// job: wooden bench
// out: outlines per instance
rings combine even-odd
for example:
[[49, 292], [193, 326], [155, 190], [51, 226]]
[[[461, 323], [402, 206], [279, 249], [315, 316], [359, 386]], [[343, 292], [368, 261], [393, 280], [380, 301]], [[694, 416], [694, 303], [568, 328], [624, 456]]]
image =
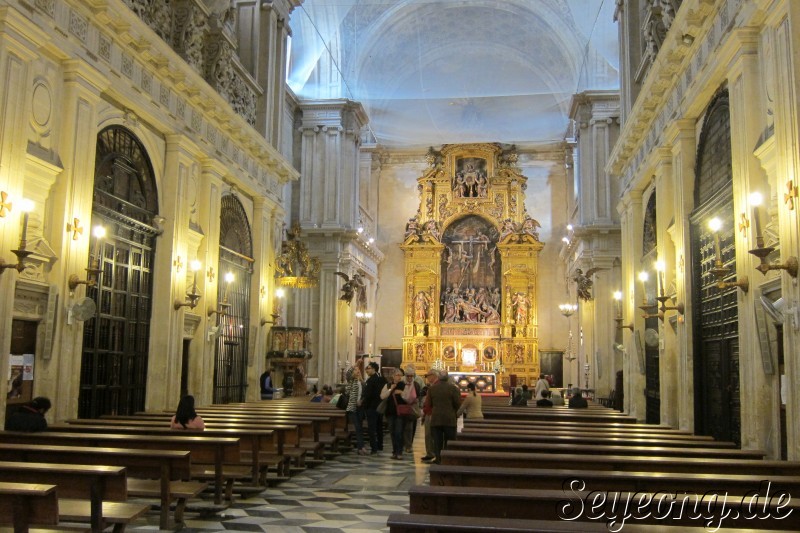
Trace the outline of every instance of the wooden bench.
[[[574, 479], [586, 484], [586, 490], [639, 491], [649, 492], [694, 490], [700, 493], [723, 490], [730, 494], [741, 495], [758, 488], [764, 477], [759, 475], [726, 474], [678, 473], [646, 471], [602, 471], [567, 469], [485, 467], [441, 465], [430, 465], [430, 484], [443, 486], [541, 489], [548, 490], [560, 490]], [[792, 494], [800, 494], [800, 477], [777, 475], [769, 478], [774, 491], [784, 490]]]
[[57, 486], [59, 501], [59, 518], [64, 521], [89, 522], [93, 531], [101, 531], [112, 523], [116, 532], [124, 531], [126, 525], [151, 510], [148, 505], [127, 503], [127, 488], [125, 467], [89, 465], [72, 465], [52, 463], [33, 463], [0, 461], [0, 482], [33, 483], [52, 484]]
[[612, 445], [623, 446], [650, 446], [692, 448], [698, 447], [709, 448], [735, 448], [735, 443], [709, 440], [676, 440], [661, 438], [657, 436], [649, 438], [624, 436], [620, 437], [608, 436], [602, 434], [568, 435], [552, 436], [545, 434], [518, 432], [505, 432], [499, 433], [491, 431], [473, 430], [465, 429], [458, 435], [457, 439], [483, 440], [499, 442], [553, 443], [566, 444]]
[[686, 448], [670, 446], [628, 446], [612, 444], [603, 445], [593, 444], [564, 444], [545, 442], [507, 442], [500, 444], [496, 441], [487, 440], [457, 439], [448, 442], [448, 450], [469, 450], [479, 454], [485, 451], [495, 451], [502, 447], [504, 451], [531, 453], [559, 453], [593, 455], [653, 455], [665, 457], [714, 457], [731, 460], [740, 459], [761, 459], [766, 456], [766, 452], [759, 450], [742, 450], [734, 448]]
[[[573, 522], [538, 520], [491, 518], [418, 514], [411, 515], [395, 513], [389, 516], [387, 522], [391, 533], [416, 533], [420, 532], [431, 533], [435, 532], [448, 533], [482, 533], [486, 532], [499, 533], [529, 533], [533, 531], [541, 533], [551, 533], [576, 532], [576, 526]], [[703, 527], [688, 527], [660, 525], [654, 526], [630, 524], [625, 526], [624, 533], [708, 533], [708, 529]], [[588, 523], [580, 523], [580, 531], [588, 533], [608, 533], [608, 528], [604, 524]], [[761, 529], [735, 529], [736, 533], [761, 533]]]
[[663, 432], [656, 434], [641, 430], [629, 431], [620, 431], [613, 429], [592, 429], [588, 430], [572, 429], [563, 429], [543, 430], [509, 426], [495, 427], [488, 427], [477, 425], [471, 425], [463, 429], [462, 434], [467, 435], [479, 433], [492, 433], [502, 436], [520, 435], [529, 436], [547, 436], [554, 440], [563, 437], [579, 436], [594, 437], [639, 438], [651, 438], [674, 441], [695, 441], [714, 442], [713, 436], [700, 436], [682, 433], [667, 433]]
[[612, 422], [626, 424], [634, 424], [638, 423], [636, 418], [621, 414], [611, 414], [602, 412], [593, 414], [589, 411], [580, 409], [564, 410], [540, 409], [520, 407], [509, 410], [483, 410], [484, 419], [529, 420], [562, 420], [574, 422]]
[[584, 531], [593, 524], [611, 530], [629, 531], [630, 526], [663, 527], [668, 524], [685, 528], [700, 528], [709, 524], [713, 527], [736, 528], [757, 527], [761, 530], [800, 530], [800, 502], [767, 497], [752, 499], [739, 497], [728, 496], [723, 507], [721, 500], [726, 490], [721, 486], [715, 494], [705, 495], [689, 486], [676, 494], [644, 492], [596, 493], [582, 491], [498, 488], [490, 491], [477, 487], [452, 487], [416, 486], [409, 489], [411, 515], [444, 515], [449, 519], [460, 517], [524, 520], [541, 520], [571, 524], [571, 531]]
[[109, 448], [0, 443], [0, 461], [48, 462], [56, 459], [59, 464], [94, 464], [126, 467], [128, 491], [129, 496], [158, 499], [160, 507], [160, 529], [168, 529], [172, 527], [169, 518], [169, 510], [172, 502], [175, 501], [174, 524], [183, 523], [183, 514], [188, 500], [197, 496], [208, 487], [207, 483], [195, 481], [188, 481], [191, 475], [191, 463], [190, 452], [177, 450], [147, 450], [124, 448]]
[[0, 442], [11, 443], [76, 446], [133, 448], [153, 450], [181, 450], [190, 451], [193, 465], [213, 464], [215, 488], [215, 504], [221, 504], [223, 488], [228, 480], [225, 465], [237, 463], [241, 458], [239, 438], [179, 435], [86, 433], [76, 432], [59, 432], [51, 431], [35, 433], [9, 432], [2, 431], [0, 435]]
[[679, 472], [714, 474], [738, 474], [743, 472], [765, 476], [765, 479], [775, 475], [787, 475], [800, 476], [800, 462], [745, 459], [738, 459], [734, 461], [721, 461], [717, 458], [679, 457], [663, 457], [651, 455], [600, 455], [523, 453], [486, 451], [479, 454], [469, 451], [449, 449], [442, 451], [442, 465], [494, 467], [566, 469], [571, 470]]
[[465, 419], [464, 428], [474, 425], [489, 427], [512, 424], [521, 427], [546, 430], [553, 429], [575, 429], [582, 430], [605, 429], [640, 431], [647, 431], [654, 434], [667, 433], [676, 433], [693, 434], [689, 431], [676, 429], [669, 426], [639, 423], [624, 423], [609, 421], [589, 421], [549, 420], [495, 418], [491, 419]]
[[0, 525], [12, 525], [15, 533], [27, 533], [31, 525], [57, 525], [59, 521], [57, 492], [55, 485], [31, 483], [0, 482]]

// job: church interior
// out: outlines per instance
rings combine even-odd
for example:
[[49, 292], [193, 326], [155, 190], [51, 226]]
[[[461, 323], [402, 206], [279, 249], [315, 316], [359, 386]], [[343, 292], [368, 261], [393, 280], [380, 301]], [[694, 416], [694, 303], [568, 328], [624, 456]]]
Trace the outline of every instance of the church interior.
[[[0, 0], [0, 369], [0, 422], [39, 396], [53, 401], [44, 418], [51, 427], [168, 412], [191, 394], [213, 435], [216, 408], [302, 406], [323, 386], [344, 387], [357, 362], [376, 362], [388, 377], [397, 369], [444, 372], [466, 394], [470, 382], [482, 397], [487, 423], [508, 416], [510, 434], [534, 419], [508, 414], [509, 397], [517, 387], [534, 388], [543, 373], [550, 387], [587, 398], [591, 407], [637, 426], [637, 438], [656, 438], [664, 428], [769, 461], [787, 488], [800, 479], [800, 368], [800, 222], [800, 3], [796, 0], [170, 0]], [[239, 494], [237, 503], [197, 514], [188, 505], [186, 528], [255, 531], [386, 531], [390, 513], [409, 513], [409, 492], [440, 479], [459, 452], [432, 468], [418, 460], [427, 450], [418, 430], [405, 463], [309, 449], [307, 473], [297, 457], [264, 471], [287, 480], [271, 489]], [[391, 531], [472, 531], [452, 517], [451, 522], [392, 525]], [[332, 443], [318, 440], [327, 420], [313, 423], [314, 439], [335, 450], [337, 409], [319, 406], [330, 418]], [[129, 529], [165, 527], [165, 511], [137, 517]], [[518, 524], [510, 511], [508, 530], [558, 530], [558, 522]], [[260, 382], [268, 369], [276, 392], [263, 402]], [[210, 469], [218, 506], [223, 475]], [[378, 488], [365, 494], [368, 476]]]

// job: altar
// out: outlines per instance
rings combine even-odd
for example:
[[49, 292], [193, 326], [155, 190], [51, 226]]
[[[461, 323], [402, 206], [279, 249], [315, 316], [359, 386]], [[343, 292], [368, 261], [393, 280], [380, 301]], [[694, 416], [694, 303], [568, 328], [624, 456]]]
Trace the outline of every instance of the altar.
[[405, 261], [405, 292], [402, 366], [413, 365], [417, 368], [446, 368], [463, 390], [470, 381], [492, 393], [510, 389], [510, 375], [516, 375], [516, 384], [533, 386], [541, 371], [538, 346], [537, 287], [538, 256], [545, 244], [539, 240], [539, 222], [530, 216], [525, 205], [527, 180], [516, 163], [518, 155], [512, 145], [482, 144], [444, 145], [440, 151], [430, 148], [427, 158], [429, 166], [418, 179], [419, 203], [416, 213], [408, 219], [402, 245]]
[[476, 392], [481, 393], [495, 393], [497, 389], [496, 386], [496, 375], [491, 372], [451, 372], [449, 375], [451, 380], [458, 385], [461, 392], [467, 392], [467, 387], [469, 383], [475, 383], [476, 387]]

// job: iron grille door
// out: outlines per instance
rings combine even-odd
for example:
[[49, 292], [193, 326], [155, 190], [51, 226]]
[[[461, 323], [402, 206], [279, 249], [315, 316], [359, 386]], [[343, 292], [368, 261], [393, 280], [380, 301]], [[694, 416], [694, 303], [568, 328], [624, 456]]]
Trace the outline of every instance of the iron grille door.
[[103, 225], [107, 234], [98, 247], [95, 236], [91, 236], [90, 249], [98, 251], [101, 272], [96, 286], [87, 287], [87, 296], [95, 301], [97, 308], [95, 316], [84, 323], [78, 415], [92, 418], [107, 414], [131, 414], [144, 408], [147, 376], [152, 290], [152, 266], [158, 229], [151, 223], [157, 212], [157, 194], [152, 169], [146, 153], [138, 139], [125, 128], [113, 126], [98, 133], [95, 170], [92, 226]]
[[249, 291], [252, 273], [250, 262], [221, 247], [219, 269], [220, 277], [231, 271], [234, 275], [234, 280], [229, 284], [223, 282], [219, 284], [218, 301], [222, 302], [227, 296], [227, 313], [219, 317], [218, 325], [221, 329], [221, 334], [217, 341], [214, 377], [214, 403], [244, 402], [246, 398], [247, 382], [247, 372], [249, 308], [250, 295]]
[[737, 287], [719, 290], [716, 285], [716, 278], [711, 272], [715, 262], [715, 248], [713, 235], [707, 228], [707, 220], [715, 216], [724, 221], [719, 234], [722, 263], [731, 270], [726, 281], [734, 281], [736, 277], [733, 210], [732, 202], [728, 200], [692, 219], [692, 239], [695, 294], [693, 300], [700, 304], [695, 306], [695, 379], [696, 427], [698, 433], [712, 436], [717, 439], [740, 443], [740, 408]]

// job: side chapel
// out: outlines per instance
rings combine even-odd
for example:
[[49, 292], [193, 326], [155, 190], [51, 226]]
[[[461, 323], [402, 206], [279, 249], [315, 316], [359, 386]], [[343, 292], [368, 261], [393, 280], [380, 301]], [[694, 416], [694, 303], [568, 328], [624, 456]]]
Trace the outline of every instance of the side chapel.
[[535, 382], [539, 372], [537, 305], [537, 274], [539, 253], [544, 247], [538, 236], [539, 222], [529, 216], [525, 204], [526, 178], [517, 166], [516, 147], [496, 144], [445, 145], [439, 152], [431, 148], [427, 155], [428, 169], [418, 178], [419, 208], [407, 223], [402, 249], [405, 259], [405, 301], [403, 347], [403, 365], [412, 364], [419, 368], [435, 367], [448, 369], [458, 382], [475, 381], [480, 389], [488, 391], [508, 390], [509, 386]]

